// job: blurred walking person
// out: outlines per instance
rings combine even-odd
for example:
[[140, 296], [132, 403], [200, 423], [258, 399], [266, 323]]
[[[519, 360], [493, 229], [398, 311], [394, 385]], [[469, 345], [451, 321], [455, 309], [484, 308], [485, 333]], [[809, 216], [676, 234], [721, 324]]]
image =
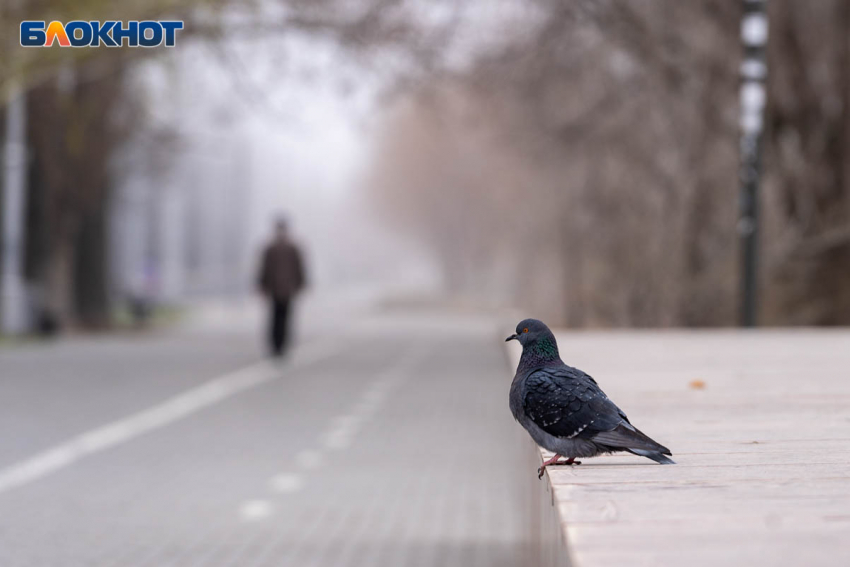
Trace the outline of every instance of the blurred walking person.
[[259, 289], [268, 298], [270, 309], [269, 338], [272, 355], [282, 357], [287, 346], [289, 335], [289, 322], [292, 301], [305, 284], [304, 268], [300, 251], [290, 238], [286, 220], [280, 219], [276, 222], [275, 235], [264, 251], [258, 281]]

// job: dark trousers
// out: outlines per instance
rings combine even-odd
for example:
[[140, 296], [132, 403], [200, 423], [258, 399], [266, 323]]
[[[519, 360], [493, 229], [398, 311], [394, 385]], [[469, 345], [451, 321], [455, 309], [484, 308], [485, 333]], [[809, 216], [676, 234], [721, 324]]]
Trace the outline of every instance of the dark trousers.
[[270, 341], [273, 355], [279, 356], [283, 354], [287, 345], [289, 326], [289, 320], [290, 302], [288, 298], [286, 299], [273, 299], [270, 303], [271, 308], [270, 327]]

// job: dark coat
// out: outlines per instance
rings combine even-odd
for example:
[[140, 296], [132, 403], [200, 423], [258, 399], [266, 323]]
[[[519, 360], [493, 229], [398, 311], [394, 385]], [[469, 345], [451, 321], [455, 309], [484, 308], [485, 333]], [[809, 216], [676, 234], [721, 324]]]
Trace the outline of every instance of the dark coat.
[[305, 284], [305, 275], [301, 255], [297, 247], [289, 240], [277, 239], [267, 246], [264, 252], [258, 280], [258, 286], [263, 293], [275, 300], [285, 300], [290, 298], [303, 288]]

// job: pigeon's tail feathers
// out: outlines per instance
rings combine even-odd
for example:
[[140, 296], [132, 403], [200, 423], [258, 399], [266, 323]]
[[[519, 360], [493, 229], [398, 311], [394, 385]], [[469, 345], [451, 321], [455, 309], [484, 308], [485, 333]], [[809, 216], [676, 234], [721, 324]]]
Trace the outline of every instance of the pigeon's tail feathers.
[[662, 465], [677, 464], [673, 460], [661, 453], [639, 449], [630, 449], [629, 451], [637, 455], [645, 457], [654, 461]]
[[660, 455], [671, 455], [670, 450], [656, 442], [629, 424], [622, 423], [612, 430], [598, 433], [591, 439], [596, 443], [623, 450], [628, 450], [640, 455], [649, 457], [645, 453], [651, 453]]

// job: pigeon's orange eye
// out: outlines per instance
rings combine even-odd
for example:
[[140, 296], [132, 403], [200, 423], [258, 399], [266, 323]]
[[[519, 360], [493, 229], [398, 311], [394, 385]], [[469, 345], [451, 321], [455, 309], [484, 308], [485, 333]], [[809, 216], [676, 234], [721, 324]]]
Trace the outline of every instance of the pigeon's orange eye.
[[524, 333], [528, 333], [528, 328], [525, 328], [521, 331]]

